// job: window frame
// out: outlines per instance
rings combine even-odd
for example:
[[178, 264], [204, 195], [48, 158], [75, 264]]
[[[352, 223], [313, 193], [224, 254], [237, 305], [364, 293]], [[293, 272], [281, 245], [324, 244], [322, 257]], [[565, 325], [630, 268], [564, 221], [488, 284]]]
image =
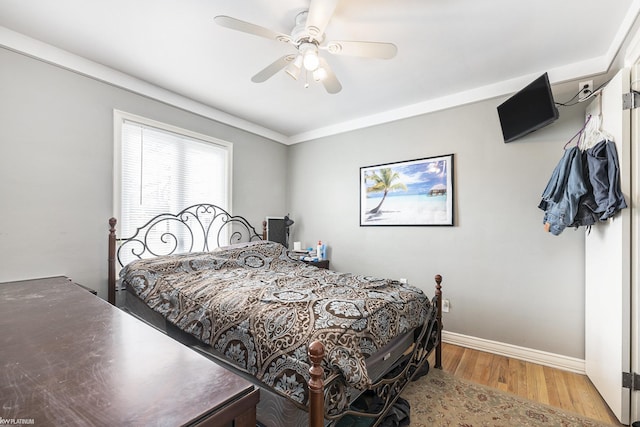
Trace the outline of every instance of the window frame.
[[[227, 184], [225, 202], [226, 206], [219, 206], [232, 215], [232, 204], [233, 152], [233, 143], [216, 138], [176, 126], [165, 123], [119, 110], [113, 109], [114, 127], [114, 145], [113, 168], [113, 216], [117, 219], [121, 217], [122, 175], [122, 126], [125, 121], [133, 122], [142, 125], [173, 133], [219, 146], [227, 152]], [[208, 201], [200, 201], [205, 204]]]

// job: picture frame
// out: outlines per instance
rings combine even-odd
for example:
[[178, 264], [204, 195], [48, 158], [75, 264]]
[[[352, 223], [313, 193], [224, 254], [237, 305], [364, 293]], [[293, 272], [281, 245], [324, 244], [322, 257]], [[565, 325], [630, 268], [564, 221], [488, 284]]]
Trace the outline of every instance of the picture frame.
[[360, 167], [360, 226], [454, 226], [454, 154], [448, 154], [439, 156]]

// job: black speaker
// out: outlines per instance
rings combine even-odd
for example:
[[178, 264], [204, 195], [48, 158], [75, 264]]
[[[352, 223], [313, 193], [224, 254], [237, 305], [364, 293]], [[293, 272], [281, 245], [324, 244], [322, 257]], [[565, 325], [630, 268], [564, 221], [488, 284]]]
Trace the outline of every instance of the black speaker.
[[287, 228], [284, 217], [266, 217], [267, 225], [267, 240], [280, 243], [288, 248], [288, 243]]

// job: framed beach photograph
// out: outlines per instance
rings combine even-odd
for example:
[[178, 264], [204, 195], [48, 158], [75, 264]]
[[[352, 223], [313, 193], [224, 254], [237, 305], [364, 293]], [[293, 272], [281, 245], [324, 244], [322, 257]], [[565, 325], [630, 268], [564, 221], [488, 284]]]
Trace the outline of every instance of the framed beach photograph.
[[454, 191], [453, 184], [453, 154], [364, 167], [360, 167], [360, 226], [453, 226]]

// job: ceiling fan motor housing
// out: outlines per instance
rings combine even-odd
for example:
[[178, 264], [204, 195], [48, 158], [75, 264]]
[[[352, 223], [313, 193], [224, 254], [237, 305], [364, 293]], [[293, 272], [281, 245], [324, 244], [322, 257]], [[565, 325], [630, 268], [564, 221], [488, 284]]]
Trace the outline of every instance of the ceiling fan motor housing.
[[309, 27], [306, 26], [308, 11], [302, 11], [295, 17], [296, 24], [291, 33], [291, 39], [296, 47], [298, 47], [303, 43], [312, 43], [318, 46], [324, 39], [324, 34], [317, 28], [313, 26]]

